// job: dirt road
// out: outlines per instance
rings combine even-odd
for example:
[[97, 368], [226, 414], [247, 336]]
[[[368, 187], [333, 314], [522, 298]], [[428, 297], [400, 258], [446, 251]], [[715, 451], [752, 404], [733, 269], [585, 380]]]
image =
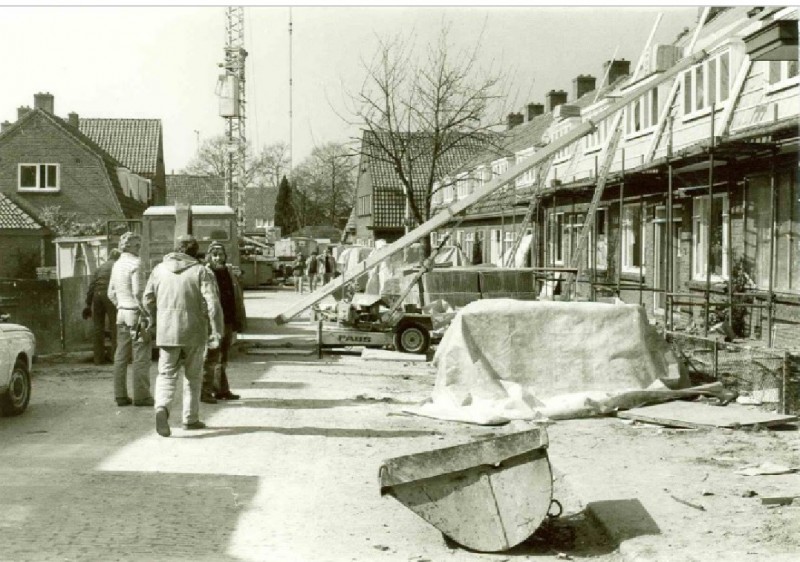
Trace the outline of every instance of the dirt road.
[[[800, 474], [746, 477], [734, 474], [736, 467], [768, 461], [800, 467], [800, 441], [796, 427], [758, 432], [707, 430], [681, 431], [625, 423], [615, 418], [567, 421], [549, 426], [549, 456], [556, 474], [553, 493], [565, 507], [565, 515], [514, 551], [492, 554], [470, 552], [444, 540], [439, 532], [392, 498], [379, 496], [378, 469], [383, 459], [530, 427], [525, 423], [489, 428], [402, 415], [402, 408], [428, 397], [436, 374], [430, 364], [365, 361], [354, 356], [238, 354], [231, 368], [232, 386], [243, 400], [201, 407], [208, 430], [184, 432], [173, 419], [173, 437], [165, 439], [155, 434], [151, 408], [116, 407], [113, 399], [110, 367], [93, 367], [75, 357], [43, 362], [35, 366], [33, 402], [23, 417], [0, 420], [0, 560], [104, 560], [403, 561], [554, 560], [564, 556], [601, 560], [795, 560], [800, 549], [800, 503], [775, 507], [762, 506], [761, 496], [800, 494]], [[267, 319], [295, 296], [282, 290], [247, 293], [248, 313], [256, 318], [250, 329], [267, 330], [276, 345], [292, 340], [296, 348], [311, 337], [312, 328], [302, 320], [277, 329]], [[595, 520], [604, 525], [609, 534], [600, 532]]]

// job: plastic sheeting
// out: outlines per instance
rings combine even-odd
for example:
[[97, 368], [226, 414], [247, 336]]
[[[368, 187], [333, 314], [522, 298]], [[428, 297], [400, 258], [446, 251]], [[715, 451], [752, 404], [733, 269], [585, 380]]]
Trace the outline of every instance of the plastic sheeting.
[[436, 383], [430, 399], [420, 407], [407, 410], [411, 413], [437, 418], [484, 424], [502, 423], [515, 419], [558, 419], [589, 416], [638, 405], [652, 398], [650, 389], [682, 388], [688, 386], [688, 378], [667, 344], [650, 325], [642, 308], [635, 305], [573, 302], [523, 301], [508, 299], [490, 299], [470, 303], [457, 314], [437, 350], [434, 360], [437, 371]]

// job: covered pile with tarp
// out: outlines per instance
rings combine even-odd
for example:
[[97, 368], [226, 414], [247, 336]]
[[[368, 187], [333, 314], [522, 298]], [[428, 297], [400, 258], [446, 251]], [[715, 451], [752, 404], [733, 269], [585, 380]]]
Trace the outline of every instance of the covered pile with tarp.
[[442, 419], [484, 424], [504, 423], [511, 420], [561, 419], [592, 416], [663, 400], [670, 390], [690, 386], [686, 371], [673, 354], [669, 346], [650, 324], [642, 306], [585, 302], [522, 301], [509, 299], [490, 299], [471, 303], [457, 313], [438, 347], [433, 362], [437, 369], [436, 383], [430, 399], [418, 407], [406, 409], [410, 413]]

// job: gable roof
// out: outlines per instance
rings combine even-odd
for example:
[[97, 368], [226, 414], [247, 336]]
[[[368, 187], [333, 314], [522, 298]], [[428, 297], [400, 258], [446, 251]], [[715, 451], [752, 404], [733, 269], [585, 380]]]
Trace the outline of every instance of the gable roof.
[[160, 119], [106, 118], [79, 118], [79, 130], [105, 149], [133, 173], [152, 176], [156, 174], [158, 161], [162, 127]]
[[12, 134], [19, 128], [29, 121], [37, 117], [45, 118], [79, 143], [83, 145], [100, 158], [105, 170], [120, 209], [124, 216], [128, 218], [134, 218], [141, 215], [147, 204], [126, 195], [121, 185], [117, 172], [117, 168], [124, 167], [121, 163], [89, 137], [63, 119], [47, 111], [37, 108], [30, 110], [0, 134], [0, 140]]
[[29, 212], [23, 208], [20, 204], [7, 195], [0, 192], [0, 229], [15, 229], [38, 230], [47, 228]]
[[204, 176], [184, 174], [169, 174], [165, 176], [166, 182], [166, 193], [165, 204], [172, 205], [179, 203], [188, 203], [196, 205], [223, 205], [225, 200], [225, 187], [224, 178], [217, 176]]
[[[387, 160], [380, 146], [387, 146], [394, 142], [408, 155], [412, 163], [409, 175], [413, 188], [415, 200], [424, 205], [425, 187], [432, 164], [431, 149], [431, 135], [426, 133], [407, 133], [365, 130], [362, 136], [361, 153], [366, 169], [362, 166], [362, 170], [369, 172], [372, 184], [373, 210], [373, 226], [379, 228], [402, 228], [405, 211], [403, 186], [391, 162]], [[487, 143], [479, 138], [466, 137], [451, 149], [444, 153], [434, 172], [434, 179], [441, 179], [483, 150]]]

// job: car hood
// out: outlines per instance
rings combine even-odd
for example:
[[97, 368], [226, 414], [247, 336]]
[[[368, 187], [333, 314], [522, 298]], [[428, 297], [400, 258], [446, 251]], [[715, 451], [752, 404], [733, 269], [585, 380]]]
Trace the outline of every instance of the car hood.
[[7, 333], [22, 332], [32, 334], [32, 332], [26, 327], [18, 324], [8, 323], [0, 323], [0, 332]]

